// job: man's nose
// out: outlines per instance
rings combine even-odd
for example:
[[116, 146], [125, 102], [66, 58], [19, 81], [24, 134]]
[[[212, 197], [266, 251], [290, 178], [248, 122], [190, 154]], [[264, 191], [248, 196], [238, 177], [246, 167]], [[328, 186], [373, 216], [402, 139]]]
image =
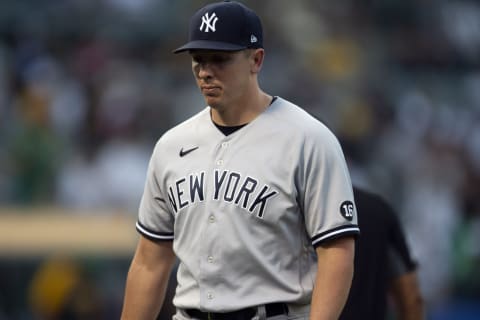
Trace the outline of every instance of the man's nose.
[[213, 73], [211, 64], [207, 62], [208, 63], [200, 63], [198, 66], [198, 77], [201, 78], [207, 78], [212, 77]]

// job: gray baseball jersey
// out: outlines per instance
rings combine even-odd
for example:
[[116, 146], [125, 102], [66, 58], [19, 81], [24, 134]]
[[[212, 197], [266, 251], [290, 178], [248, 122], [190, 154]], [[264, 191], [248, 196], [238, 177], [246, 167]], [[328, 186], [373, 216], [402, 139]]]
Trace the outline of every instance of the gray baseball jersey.
[[173, 248], [180, 261], [177, 276], [178, 283], [174, 300], [176, 306], [182, 308], [194, 308], [216, 312], [225, 312], [272, 302], [309, 303], [314, 283], [317, 263], [314, 247], [334, 238], [359, 233], [350, 178], [341, 148], [335, 136], [320, 122], [295, 105], [278, 97], [265, 111], [249, 124], [225, 137], [211, 120], [209, 107], [164, 134], [156, 144], [149, 166], [146, 184], [139, 211], [137, 230], [149, 239], [173, 241]]

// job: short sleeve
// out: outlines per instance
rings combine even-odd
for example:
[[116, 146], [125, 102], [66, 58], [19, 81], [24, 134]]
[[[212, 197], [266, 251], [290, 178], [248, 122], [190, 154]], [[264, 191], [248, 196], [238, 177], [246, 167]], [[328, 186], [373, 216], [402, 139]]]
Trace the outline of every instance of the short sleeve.
[[312, 243], [315, 247], [336, 238], [359, 234], [360, 231], [357, 224], [357, 216], [350, 177], [342, 150], [337, 138], [325, 127], [320, 133], [315, 135], [311, 140], [305, 144], [303, 164], [300, 170], [302, 178], [300, 179], [303, 183], [301, 197], [307, 232], [311, 238]]
[[173, 240], [174, 236], [173, 230], [174, 224], [174, 217], [168, 204], [168, 194], [162, 189], [162, 170], [160, 162], [157, 156], [160, 151], [159, 143], [157, 143], [150, 160], [147, 172], [145, 185], [139, 208], [138, 219], [136, 225], [137, 231], [144, 236], [152, 240]]
[[412, 257], [409, 249], [404, 231], [396, 213], [389, 205], [385, 204], [385, 210], [389, 210], [390, 223], [389, 223], [388, 256], [389, 269], [391, 277], [397, 277], [415, 270], [417, 268], [417, 264]]

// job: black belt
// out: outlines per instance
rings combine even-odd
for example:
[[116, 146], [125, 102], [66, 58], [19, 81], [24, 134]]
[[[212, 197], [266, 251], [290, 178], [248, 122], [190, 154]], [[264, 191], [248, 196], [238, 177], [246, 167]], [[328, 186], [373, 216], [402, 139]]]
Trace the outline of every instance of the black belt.
[[[252, 307], [235, 311], [222, 313], [218, 312], [204, 312], [197, 309], [186, 309], [185, 311], [190, 317], [195, 318], [202, 320], [249, 320], [253, 318], [257, 313], [258, 307]], [[265, 305], [266, 315], [268, 317], [272, 317], [278, 315], [284, 314], [288, 314], [288, 306], [284, 303], [271, 303]]]

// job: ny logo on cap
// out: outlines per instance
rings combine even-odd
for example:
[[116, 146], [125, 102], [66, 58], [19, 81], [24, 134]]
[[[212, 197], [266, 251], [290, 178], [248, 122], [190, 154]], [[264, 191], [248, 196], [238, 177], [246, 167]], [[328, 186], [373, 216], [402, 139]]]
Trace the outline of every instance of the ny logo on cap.
[[[211, 17], [207, 11], [202, 17], [202, 23], [200, 27], [200, 31], [207, 32], [211, 31], [214, 32], [216, 31], [215, 26], [218, 20], [218, 18], [215, 13], [212, 13]], [[204, 29], [205, 27], [205, 31]]]

